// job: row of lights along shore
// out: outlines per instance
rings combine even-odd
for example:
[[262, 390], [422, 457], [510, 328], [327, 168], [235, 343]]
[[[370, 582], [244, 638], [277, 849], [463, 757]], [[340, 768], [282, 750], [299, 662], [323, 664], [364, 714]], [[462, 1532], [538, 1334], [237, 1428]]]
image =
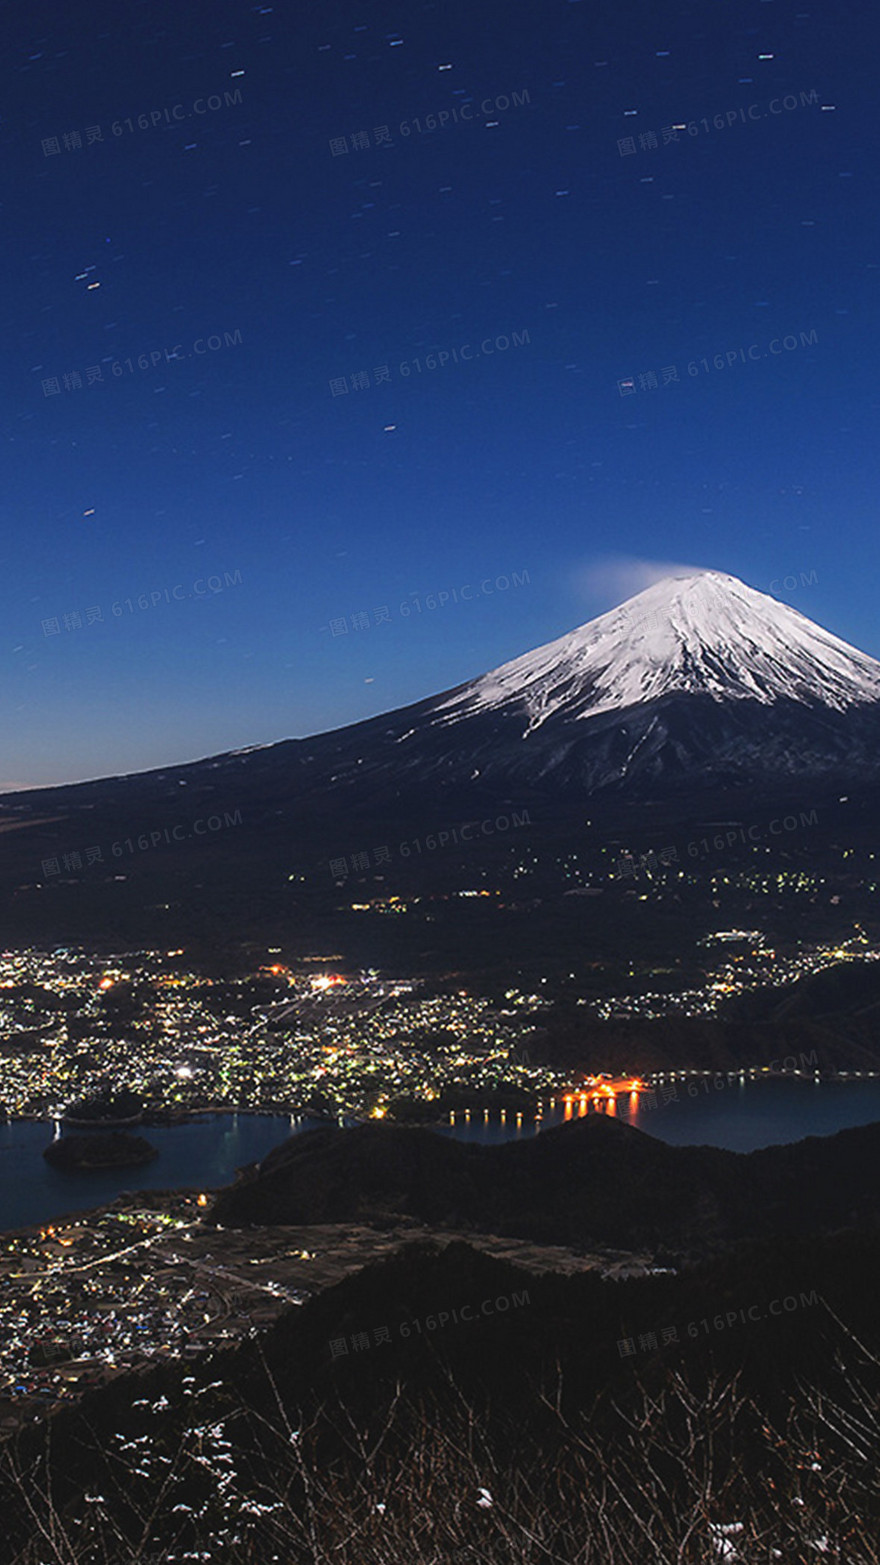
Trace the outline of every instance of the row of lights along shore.
[[[639, 1091], [651, 1091], [655, 1083], [688, 1079], [697, 1076], [713, 1076], [730, 1080], [736, 1078], [742, 1083], [771, 1073], [769, 1066], [724, 1071], [700, 1070], [696, 1069], [671, 1072], [659, 1072], [649, 1079], [633, 1078], [620, 1081], [603, 1081], [597, 1085], [593, 1083], [586, 1089], [547, 1100], [549, 1109], [554, 1110], [558, 1102], [565, 1105], [566, 1117], [570, 1117], [574, 1104], [578, 1102], [580, 1114], [585, 1113], [588, 1101], [597, 1106], [603, 1100], [607, 1105], [621, 1095], [628, 1094], [632, 1103], [637, 1106]], [[795, 1068], [780, 1074], [806, 1077], [811, 1076], [815, 1082], [820, 1080], [820, 1071]], [[539, 1100], [534, 1118], [538, 1123], [544, 1115], [544, 1101]], [[876, 1072], [838, 1072], [839, 1076], [874, 1076]], [[499, 1112], [501, 1125], [507, 1124], [507, 1109], [501, 1108]], [[471, 1124], [471, 1109], [464, 1109], [463, 1114], [465, 1125]], [[516, 1126], [522, 1126], [524, 1116], [522, 1110], [515, 1113]], [[456, 1111], [449, 1110], [449, 1126], [456, 1126]], [[483, 1108], [483, 1123], [488, 1124], [490, 1117], [490, 1109]]]
[[[592, 1083], [588, 1089], [559, 1097], [558, 1101], [565, 1106], [566, 1118], [570, 1117], [575, 1102], [580, 1104], [580, 1113], [585, 1113], [590, 1100], [597, 1106], [600, 1101], [613, 1102], [618, 1094], [628, 1093], [631, 1099], [637, 1102], [638, 1091], [646, 1088], [647, 1084], [637, 1077], [620, 1082], [604, 1081], [597, 1085]], [[544, 1100], [539, 1100], [534, 1118], [537, 1123], [543, 1118]], [[500, 1108], [500, 1124], [507, 1124], [507, 1108]], [[523, 1123], [523, 1111], [516, 1111], [515, 1118], [517, 1128]], [[464, 1123], [469, 1126], [471, 1120], [471, 1109], [464, 1109]], [[449, 1123], [452, 1127], [456, 1124], [456, 1111], [449, 1110]], [[556, 1108], [557, 1098], [552, 1096], [548, 1101], [548, 1106], [551, 1111]], [[483, 1108], [483, 1124], [489, 1123], [490, 1110]]]

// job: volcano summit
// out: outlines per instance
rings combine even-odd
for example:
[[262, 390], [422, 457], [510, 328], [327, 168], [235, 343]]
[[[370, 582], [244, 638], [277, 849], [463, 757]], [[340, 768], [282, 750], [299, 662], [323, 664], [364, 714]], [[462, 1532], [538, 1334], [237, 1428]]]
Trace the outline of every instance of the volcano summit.
[[247, 808], [251, 821], [296, 802], [299, 818], [336, 815], [344, 802], [363, 815], [388, 814], [397, 801], [439, 802], [466, 811], [477, 801], [619, 793], [639, 798], [697, 789], [880, 781], [880, 664], [785, 605], [722, 572], [702, 571], [670, 576], [579, 628], [454, 689], [350, 726], [303, 739], [249, 748], [161, 771], [11, 796], [17, 816], [71, 806], [88, 809], [97, 794], [125, 806], [127, 792], [179, 802], [181, 784], [206, 803], [226, 797]]
[[[332, 863], [346, 852], [516, 810], [528, 810], [531, 849], [553, 842], [547, 862], [583, 829], [584, 815], [631, 840], [649, 804], [654, 824], [739, 819], [743, 810], [821, 805], [833, 848], [839, 797], [858, 791], [871, 822], [880, 803], [880, 664], [788, 607], [722, 573], [711, 571], [671, 576], [573, 632], [455, 688], [351, 726], [308, 737], [255, 746], [160, 770], [2, 797], [0, 824], [6, 826], [0, 889], [9, 892], [7, 929], [61, 942], [86, 929], [104, 932], [122, 913], [142, 941], [160, 928], [182, 944], [197, 925], [215, 943], [228, 927], [258, 929], [267, 946], [295, 896], [336, 897]], [[53, 880], [51, 897], [30, 888], [36, 863], [89, 843], [115, 844], [113, 868]], [[481, 833], [480, 865], [507, 863], [511, 848]], [[455, 854], [436, 855], [450, 884], [456, 881]], [[420, 887], [428, 870], [410, 856], [410, 881]], [[206, 836], [226, 819], [241, 822], [243, 830]], [[170, 843], [174, 851], [134, 853], [136, 846]], [[462, 849], [469, 878], [473, 880], [473, 849]]]
[[512, 701], [528, 714], [530, 732], [558, 713], [582, 721], [607, 712], [620, 712], [672, 694], [708, 695], [717, 703], [751, 699], [764, 705], [790, 700], [840, 711], [880, 700], [880, 664], [812, 623], [798, 612], [720, 572], [707, 571], [662, 580], [616, 608], [563, 637], [509, 663], [458, 691], [439, 708], [457, 715], [479, 709], [499, 709]]
[[763, 784], [775, 778], [872, 779], [880, 778], [880, 664], [791, 609], [722, 572], [705, 571], [666, 578], [599, 618], [456, 689], [334, 736], [337, 745], [347, 735], [354, 764], [366, 774], [382, 773], [395, 790], [409, 781], [477, 781], [497, 788], [530, 785], [545, 789], [621, 789], [646, 794], [670, 786]]

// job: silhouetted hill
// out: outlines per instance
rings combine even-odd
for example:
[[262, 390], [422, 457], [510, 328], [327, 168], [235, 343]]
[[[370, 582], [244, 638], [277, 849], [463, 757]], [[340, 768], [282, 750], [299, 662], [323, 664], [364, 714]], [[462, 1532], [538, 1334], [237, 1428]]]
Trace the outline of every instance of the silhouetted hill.
[[880, 1189], [876, 1177], [880, 1148], [880, 1123], [745, 1155], [708, 1147], [671, 1147], [606, 1115], [593, 1114], [523, 1142], [491, 1147], [463, 1144], [428, 1129], [369, 1123], [348, 1131], [325, 1127], [291, 1138], [215, 1198], [211, 1219], [226, 1225], [382, 1220], [390, 1215], [409, 1215], [423, 1222], [571, 1245], [659, 1246], [698, 1252], [741, 1238], [875, 1225], [880, 1214]]
[[724, 1009], [724, 1015], [754, 1022], [785, 1022], [830, 1020], [839, 1025], [845, 1018], [864, 1017], [872, 1021], [880, 1007], [880, 963], [860, 961], [838, 961], [815, 973], [805, 975], [792, 984], [769, 988], [732, 999]]
[[613, 1017], [608, 1020], [584, 1019], [584, 1008], [562, 999], [540, 1016], [541, 1035], [528, 1043], [532, 1058], [569, 1072], [650, 1073], [691, 1068], [722, 1072], [751, 1067], [769, 1067], [774, 1060], [778, 1071], [787, 1058], [789, 1066], [829, 1073], [838, 1070], [880, 1071], [877, 1019], [873, 1009], [820, 1010], [822, 996], [817, 996], [814, 1015], [810, 993], [796, 994], [798, 985], [739, 995], [714, 1016], [673, 1014], [650, 1018]]
[[[730, 1433], [738, 1461], [759, 1460], [760, 1420], [782, 1417], [804, 1380], [842, 1395], [852, 1367], [869, 1374], [878, 1339], [874, 1301], [880, 1281], [880, 1240], [850, 1233], [830, 1240], [763, 1242], [685, 1272], [612, 1284], [595, 1273], [535, 1275], [460, 1243], [408, 1245], [282, 1316], [266, 1334], [189, 1364], [163, 1362], [145, 1373], [124, 1376], [27, 1431], [0, 1455], [0, 1487], [9, 1537], [25, 1542], [51, 1483], [56, 1537], [114, 1537], [110, 1554], [61, 1554], [60, 1559], [134, 1558], [118, 1545], [150, 1537], [151, 1559], [187, 1557], [185, 1550], [220, 1548], [217, 1558], [257, 1560], [260, 1551], [235, 1555], [231, 1543], [261, 1536], [282, 1559], [307, 1560], [274, 1530], [298, 1508], [309, 1514], [299, 1463], [304, 1460], [339, 1483], [339, 1503], [370, 1474], [364, 1520], [380, 1503], [405, 1526], [416, 1522], [408, 1499], [412, 1451], [434, 1430], [433, 1511], [451, 1495], [466, 1514], [464, 1541], [479, 1539], [474, 1504], [482, 1481], [497, 1495], [509, 1464], [520, 1474], [576, 1462], [567, 1428], [591, 1429], [601, 1448], [647, 1391], [657, 1397], [654, 1425], [675, 1427], [665, 1403], [683, 1376], [699, 1409], [714, 1395], [713, 1377], [740, 1378], [743, 1395], [761, 1397], [759, 1420], [739, 1413]], [[469, 1443], [452, 1437], [471, 1407], [480, 1429], [467, 1489], [443, 1452]], [[682, 1477], [673, 1466], [671, 1499]], [[473, 1319], [461, 1320], [462, 1305], [472, 1306]], [[792, 1308], [771, 1309], [785, 1297]]]

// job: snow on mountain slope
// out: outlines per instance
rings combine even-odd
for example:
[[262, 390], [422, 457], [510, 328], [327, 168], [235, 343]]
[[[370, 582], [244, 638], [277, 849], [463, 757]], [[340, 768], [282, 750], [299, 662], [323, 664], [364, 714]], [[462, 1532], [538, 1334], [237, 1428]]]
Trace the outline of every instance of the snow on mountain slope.
[[673, 693], [704, 694], [718, 703], [749, 700], [767, 706], [786, 700], [840, 712], [880, 700], [880, 662], [850, 646], [793, 609], [721, 572], [706, 571], [662, 580], [584, 626], [473, 681], [435, 704], [433, 721], [442, 725], [479, 712], [513, 707], [527, 715], [527, 734], [555, 715], [573, 721], [631, 708]]

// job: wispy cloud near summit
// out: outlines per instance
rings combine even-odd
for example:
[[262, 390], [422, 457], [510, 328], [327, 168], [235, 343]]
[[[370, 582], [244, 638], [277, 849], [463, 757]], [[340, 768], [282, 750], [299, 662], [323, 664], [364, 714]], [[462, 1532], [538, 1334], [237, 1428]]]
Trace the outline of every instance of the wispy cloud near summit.
[[663, 579], [692, 576], [717, 567], [676, 561], [651, 560], [632, 556], [617, 555], [604, 557], [576, 569], [570, 581], [578, 600], [588, 606], [600, 605], [596, 613], [614, 607]]

